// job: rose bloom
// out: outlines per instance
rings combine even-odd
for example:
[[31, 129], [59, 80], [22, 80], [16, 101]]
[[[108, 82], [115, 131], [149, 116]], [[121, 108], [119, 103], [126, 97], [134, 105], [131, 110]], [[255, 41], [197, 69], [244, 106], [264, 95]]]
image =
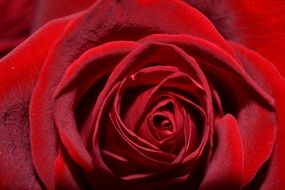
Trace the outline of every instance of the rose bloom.
[[[271, 48], [276, 42], [274, 31], [285, 32], [284, 26], [280, 27], [282, 22], [274, 19], [268, 12], [259, 15], [268, 17], [261, 26], [271, 26], [268, 30], [269, 37], [264, 37], [267, 27], [260, 36], [255, 24], [245, 24], [267, 6], [259, 1], [237, 1], [216, 3], [212, 1], [148, 0], [100, 0], [76, 2], [52, 1], [39, 1], [34, 27], [42, 26], [25, 41], [0, 61], [0, 189], [205, 189], [283, 189], [285, 179], [284, 146], [285, 82], [279, 72], [284, 73], [282, 62], [284, 57], [278, 47]], [[275, 8], [269, 10], [282, 13], [279, 5], [285, 5], [276, 0], [266, 4]], [[257, 12], [244, 12], [248, 7]], [[280, 47], [284, 47], [284, 41], [279, 40]], [[247, 15], [248, 21], [241, 15]]]

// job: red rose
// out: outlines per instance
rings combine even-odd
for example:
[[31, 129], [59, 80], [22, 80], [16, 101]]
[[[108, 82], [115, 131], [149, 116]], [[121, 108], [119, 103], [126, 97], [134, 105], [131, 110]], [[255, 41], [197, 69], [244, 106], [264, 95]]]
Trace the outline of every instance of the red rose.
[[[282, 187], [284, 163], [282, 159], [282, 140], [284, 124], [282, 115], [285, 114], [282, 96], [285, 91], [284, 80], [272, 64], [255, 52], [237, 43], [229, 41], [222, 37], [211, 22], [197, 10], [184, 2], [176, 0], [127, 0], [121, 1], [103, 0], [97, 2], [85, 11], [50, 22], [35, 33], [0, 62], [0, 164], [0, 184], [1, 188], [38, 189], [166, 189], [273, 189]], [[216, 24], [219, 31], [223, 34], [220, 26]]]

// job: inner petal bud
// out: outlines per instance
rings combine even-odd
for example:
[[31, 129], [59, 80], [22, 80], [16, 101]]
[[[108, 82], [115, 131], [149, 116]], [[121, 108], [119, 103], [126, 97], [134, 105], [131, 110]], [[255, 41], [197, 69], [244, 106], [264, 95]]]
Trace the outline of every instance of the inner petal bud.
[[168, 129], [172, 128], [172, 123], [165, 115], [161, 114], [157, 114], [153, 116], [153, 125], [159, 129], [163, 130], [164, 129], [168, 130]]
[[161, 112], [156, 112], [158, 113], [154, 113], [151, 117], [151, 119], [150, 126], [148, 127], [152, 128], [149, 130], [153, 131], [153, 135], [157, 138], [156, 139], [160, 141], [168, 137], [172, 134], [173, 134], [173, 122], [171, 118], [169, 118], [170, 114], [165, 113]]

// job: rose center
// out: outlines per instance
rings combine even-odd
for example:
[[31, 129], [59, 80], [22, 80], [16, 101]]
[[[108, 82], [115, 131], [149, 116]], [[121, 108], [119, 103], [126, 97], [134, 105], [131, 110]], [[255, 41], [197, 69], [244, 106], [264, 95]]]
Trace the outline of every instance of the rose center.
[[174, 135], [175, 135], [175, 128], [176, 124], [175, 123], [174, 106], [172, 101], [168, 99], [164, 100], [162, 100], [153, 111], [149, 114], [148, 123], [148, 129], [152, 136], [159, 141], [161, 141], [165, 139]]
[[164, 130], [171, 130], [172, 128], [172, 123], [168, 117], [162, 114], [155, 114], [153, 117], [153, 126], [154, 126], [159, 129]]

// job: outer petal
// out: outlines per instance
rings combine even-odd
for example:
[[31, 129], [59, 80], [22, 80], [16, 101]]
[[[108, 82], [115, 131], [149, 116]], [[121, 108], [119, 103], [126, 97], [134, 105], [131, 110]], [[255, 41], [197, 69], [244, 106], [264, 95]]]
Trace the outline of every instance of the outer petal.
[[40, 186], [33, 167], [29, 135], [29, 106], [30, 98], [38, 77], [39, 72], [47, 54], [62, 30], [63, 27], [66, 21], [62, 20], [57, 22], [51, 23], [37, 32], [30, 38], [0, 61], [0, 146], [0, 188], [6, 188], [11, 187], [25, 189], [38, 189]]
[[242, 141], [238, 127], [238, 123], [232, 115], [226, 115], [222, 118], [217, 120], [215, 125], [215, 129], [217, 134], [217, 139], [218, 143], [212, 161], [211, 161], [205, 177], [202, 183], [200, 188], [203, 190], [208, 189], [240, 189], [242, 184], [243, 164], [243, 150]]
[[[43, 125], [36, 125], [39, 123], [46, 123], [50, 120], [42, 120], [42, 116], [37, 115], [44, 106], [47, 101], [46, 100], [38, 101], [32, 98], [31, 100], [29, 114], [30, 112], [30, 138], [33, 156], [33, 162], [38, 174], [48, 189], [54, 189], [54, 163], [57, 156], [57, 134], [52, 124], [47, 126]], [[52, 34], [48, 36], [44, 36], [43, 41], [48, 39], [48, 38], [53, 36], [54, 38], [52, 45], [48, 49], [54, 49], [54, 44], [57, 44], [58, 38], [62, 37], [62, 33], [69, 25], [69, 21], [73, 19], [77, 15], [72, 15], [72, 16], [57, 20], [53, 21], [54, 25], [53, 27], [50, 28], [50, 24], [46, 25], [47, 29], [51, 29], [55, 27], [57, 33]], [[44, 60], [40, 63], [46, 62], [46, 59], [50, 53], [48, 50], [48, 54], [43, 55]], [[46, 109], [44, 115], [50, 115], [50, 110]], [[39, 88], [39, 83], [37, 80], [37, 85], [35, 89]], [[41, 72], [39, 78], [41, 78], [43, 74]], [[38, 40], [38, 44], [42, 42], [41, 40]], [[33, 91], [33, 96], [34, 98], [35, 91]], [[36, 107], [36, 111], [33, 109]]]
[[283, 97], [285, 93], [285, 82], [284, 80], [272, 65], [271, 63], [266, 60], [256, 53], [236, 44], [232, 44], [247, 71], [251, 76], [255, 80], [275, 98], [277, 119], [277, 133], [276, 137], [275, 146], [273, 150], [273, 154], [269, 166], [268, 173], [265, 177], [264, 174], [260, 174], [263, 178], [263, 185], [258, 179], [250, 185], [261, 186], [261, 189], [267, 190], [276, 189], [282, 189], [285, 185], [285, 160], [284, 162], [285, 154], [285, 125], [284, 121], [285, 109], [285, 102]]

